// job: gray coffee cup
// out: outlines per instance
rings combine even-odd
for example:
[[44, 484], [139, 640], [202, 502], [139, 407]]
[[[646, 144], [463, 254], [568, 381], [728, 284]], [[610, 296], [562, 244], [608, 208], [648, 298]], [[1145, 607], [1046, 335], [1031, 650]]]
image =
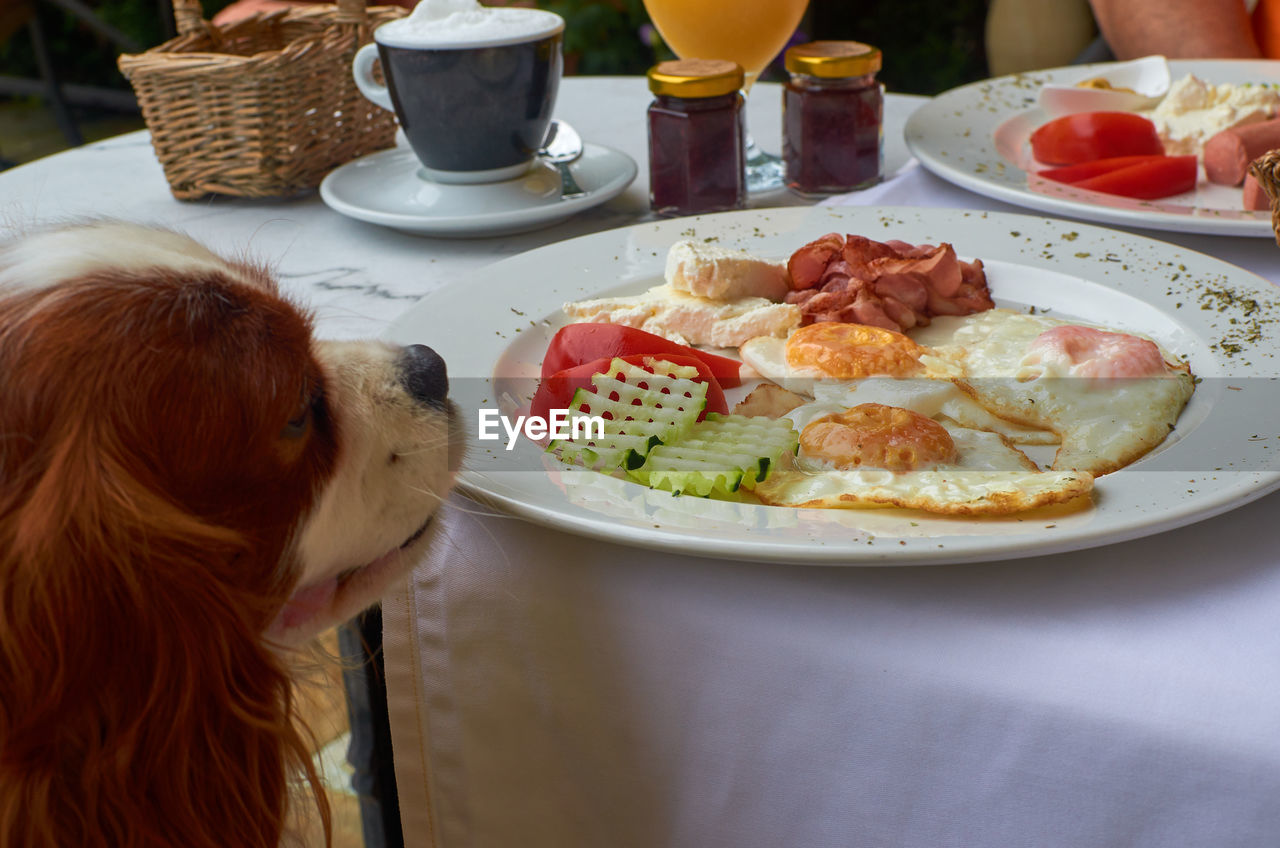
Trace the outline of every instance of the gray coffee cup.
[[[516, 178], [524, 174], [547, 134], [562, 72], [563, 18], [543, 10], [512, 7], [459, 12], [439, 20], [421, 20], [419, 13], [381, 25], [374, 33], [374, 43], [360, 48], [353, 61], [353, 74], [359, 90], [372, 102], [395, 112], [405, 135], [430, 180], [442, 183], [484, 183]], [[387, 84], [382, 86], [372, 75], [374, 60], [379, 58]]]

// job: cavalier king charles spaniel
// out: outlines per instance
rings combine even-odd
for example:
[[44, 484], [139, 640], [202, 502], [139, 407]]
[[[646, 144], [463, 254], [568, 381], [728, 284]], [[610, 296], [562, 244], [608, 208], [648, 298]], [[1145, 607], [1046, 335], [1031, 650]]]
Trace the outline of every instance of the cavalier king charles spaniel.
[[299, 728], [290, 659], [293, 649], [373, 603], [420, 554], [431, 517], [452, 483], [462, 447], [456, 413], [448, 399], [445, 364], [430, 348], [369, 342], [317, 343], [308, 314], [280, 295], [270, 274], [252, 263], [223, 259], [182, 235], [128, 224], [96, 222], [27, 234], [0, 246], [0, 845], [219, 848], [275, 848], [290, 831], [290, 799], [308, 785], [327, 828], [328, 812], [305, 729]]

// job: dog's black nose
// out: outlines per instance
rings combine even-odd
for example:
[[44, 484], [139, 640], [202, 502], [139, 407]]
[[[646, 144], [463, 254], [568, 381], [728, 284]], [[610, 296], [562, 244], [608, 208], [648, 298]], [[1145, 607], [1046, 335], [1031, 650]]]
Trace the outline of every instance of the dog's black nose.
[[448, 380], [445, 362], [432, 348], [415, 343], [404, 348], [398, 363], [401, 383], [409, 394], [417, 400], [438, 406], [445, 400], [448, 392]]

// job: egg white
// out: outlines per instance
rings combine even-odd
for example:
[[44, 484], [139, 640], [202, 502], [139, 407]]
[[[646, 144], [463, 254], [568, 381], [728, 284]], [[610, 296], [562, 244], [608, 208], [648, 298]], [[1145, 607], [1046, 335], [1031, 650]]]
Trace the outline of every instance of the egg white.
[[965, 373], [955, 362], [964, 352], [953, 344], [944, 351], [927, 353], [920, 358], [925, 369], [921, 376], [908, 378], [872, 377], [859, 380], [839, 380], [813, 368], [792, 366], [786, 360], [785, 339], [762, 337], [745, 342], [739, 349], [741, 358], [759, 374], [791, 391], [820, 399], [857, 390], [859, 395], [845, 406], [871, 402], [911, 409], [944, 422], [951, 421], [964, 427], [998, 433], [1019, 445], [1054, 445], [1060, 438], [1052, 431], [1003, 419], [987, 410], [952, 381]]
[[[780, 506], [819, 508], [858, 508], [892, 506], [956, 515], [1000, 515], [1072, 500], [1091, 491], [1092, 475], [1076, 472], [1041, 472], [1031, 460], [999, 433], [965, 427], [948, 420], [939, 420], [956, 444], [957, 461], [907, 472], [864, 467], [854, 470], [837, 470], [830, 461], [807, 456], [802, 447], [797, 454], [794, 469], [778, 469], [755, 488], [755, 495], [764, 503]], [[869, 379], [855, 385], [820, 384], [816, 389], [820, 397], [791, 411], [786, 416], [798, 432], [816, 419], [846, 410], [879, 391], [882, 403], [892, 394], [900, 402], [892, 404], [938, 420], [949, 383], [923, 380]], [[918, 383], [924, 390], [913, 392], [905, 388]]]
[[965, 372], [958, 385], [982, 406], [997, 416], [1031, 427], [1052, 430], [1062, 441], [1050, 467], [1056, 470], [1081, 470], [1098, 476], [1118, 469], [1140, 458], [1167, 438], [1195, 386], [1187, 367], [1162, 350], [1168, 369], [1166, 376], [1102, 379], [1077, 377], [1059, 363], [1048, 361], [1032, 366], [1027, 361], [1028, 347], [1042, 332], [1076, 322], [998, 309], [961, 318], [938, 319], [916, 339], [958, 356]]
[[777, 470], [764, 482], [757, 484], [754, 494], [764, 503], [795, 508], [859, 508], [892, 507], [920, 510], [936, 514], [962, 516], [986, 516], [1007, 515], [1053, 504], [1066, 503], [1087, 495], [1092, 489], [1093, 477], [1086, 472], [1068, 471], [990, 471], [957, 469], [903, 472], [864, 468], [859, 470], [811, 472]]

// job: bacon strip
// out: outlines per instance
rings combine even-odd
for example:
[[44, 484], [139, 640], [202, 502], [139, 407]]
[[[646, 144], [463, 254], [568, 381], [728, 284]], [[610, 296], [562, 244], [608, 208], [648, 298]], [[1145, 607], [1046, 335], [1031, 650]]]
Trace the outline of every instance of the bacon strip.
[[810, 243], [794, 253], [788, 262], [788, 270], [791, 277], [792, 287], [797, 290], [806, 290], [817, 285], [825, 273], [829, 264], [842, 250], [845, 240], [837, 233], [830, 233]]
[[981, 260], [961, 262], [950, 244], [914, 246], [900, 241], [879, 242], [860, 236], [829, 233], [797, 250], [788, 261], [793, 290], [786, 297], [786, 302], [800, 305], [803, 325], [823, 320], [867, 324], [898, 331], [927, 325], [933, 316], [969, 314], [993, 308]]

